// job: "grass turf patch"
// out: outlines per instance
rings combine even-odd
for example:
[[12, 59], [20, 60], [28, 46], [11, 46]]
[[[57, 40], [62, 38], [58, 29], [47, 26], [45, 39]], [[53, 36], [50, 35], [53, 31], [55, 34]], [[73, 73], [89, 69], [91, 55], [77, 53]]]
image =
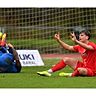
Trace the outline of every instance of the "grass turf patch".
[[[59, 61], [59, 59], [46, 59], [45, 61], [44, 59], [45, 66], [39, 66], [35, 67], [37, 66], [31, 67], [23, 67], [21, 73], [11, 74], [13, 73], [4, 73], [6, 74], [2, 73], [0, 75], [0, 88], [96, 88], [96, 77], [59, 77], [58, 74], [60, 71], [53, 73], [54, 74], [50, 77], [46, 77], [40, 76], [36, 74], [37, 71], [41, 71], [49, 69], [51, 66]], [[68, 72], [72, 72], [72, 70], [68, 67], [64, 68], [66, 69], [60, 70], [63, 71]]]

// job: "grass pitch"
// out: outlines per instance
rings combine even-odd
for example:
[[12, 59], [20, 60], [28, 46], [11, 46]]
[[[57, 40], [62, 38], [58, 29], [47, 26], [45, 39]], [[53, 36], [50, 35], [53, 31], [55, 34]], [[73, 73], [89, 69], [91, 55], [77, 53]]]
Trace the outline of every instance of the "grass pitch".
[[[1, 73], [0, 76], [0, 88], [96, 88], [96, 77], [60, 77], [59, 78], [58, 73], [61, 71], [53, 73], [54, 74], [50, 77], [46, 77], [40, 76], [36, 74], [37, 71], [41, 71], [49, 69], [51, 66], [59, 61], [59, 59], [46, 59], [45, 61], [44, 59], [45, 66], [33, 67], [23, 67], [21, 73], [15, 73], [17, 74], [9, 73]], [[66, 69], [60, 70], [63, 71], [68, 72], [72, 72], [72, 71], [68, 66]]]

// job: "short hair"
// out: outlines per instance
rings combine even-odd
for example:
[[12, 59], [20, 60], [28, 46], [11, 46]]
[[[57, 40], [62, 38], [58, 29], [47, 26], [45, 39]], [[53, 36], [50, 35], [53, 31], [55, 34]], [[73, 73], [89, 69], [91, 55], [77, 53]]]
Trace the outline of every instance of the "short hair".
[[87, 27], [77, 26], [76, 25], [73, 29], [73, 31], [75, 34], [77, 39], [79, 40], [79, 34], [84, 33], [85, 33], [85, 35], [89, 37], [88, 40], [90, 39], [91, 35], [91, 34]]

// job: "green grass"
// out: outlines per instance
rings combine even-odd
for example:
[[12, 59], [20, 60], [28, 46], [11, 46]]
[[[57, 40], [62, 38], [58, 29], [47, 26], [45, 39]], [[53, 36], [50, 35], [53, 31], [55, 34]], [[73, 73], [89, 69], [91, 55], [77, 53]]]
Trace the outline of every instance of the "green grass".
[[[96, 88], [96, 77], [73, 77], [75, 78], [71, 77], [59, 77], [58, 74], [60, 71], [55, 73], [52, 73], [54, 74], [50, 77], [43, 77], [36, 74], [37, 71], [47, 70], [49, 68], [54, 64], [60, 60], [58, 59], [46, 59], [44, 60], [45, 66], [33, 67], [23, 67], [21, 73], [11, 74], [13, 73], [4, 73], [6, 74], [2, 73], [0, 75], [0, 88]], [[64, 70], [60, 70], [62, 71], [69, 72], [73, 71], [68, 67]]]

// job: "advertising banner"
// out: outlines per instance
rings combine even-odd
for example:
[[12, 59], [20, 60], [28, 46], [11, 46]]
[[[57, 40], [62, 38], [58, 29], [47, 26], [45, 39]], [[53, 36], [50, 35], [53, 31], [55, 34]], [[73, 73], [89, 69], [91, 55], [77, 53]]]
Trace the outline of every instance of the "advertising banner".
[[17, 50], [22, 67], [23, 66], [43, 66], [44, 64], [38, 50]]

